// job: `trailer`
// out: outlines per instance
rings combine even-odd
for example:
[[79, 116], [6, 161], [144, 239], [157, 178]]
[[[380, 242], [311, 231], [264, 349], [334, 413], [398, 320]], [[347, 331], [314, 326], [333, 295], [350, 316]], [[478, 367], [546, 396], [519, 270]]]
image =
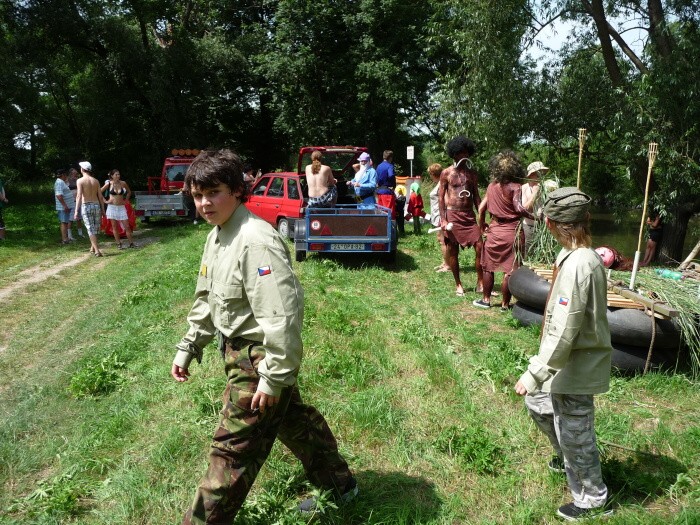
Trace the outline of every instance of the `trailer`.
[[344, 204], [331, 208], [306, 208], [305, 216], [297, 221], [294, 238], [296, 262], [304, 261], [308, 253], [330, 253], [379, 254], [385, 262], [394, 263], [396, 259], [398, 238], [398, 231], [390, 209], [379, 205]]

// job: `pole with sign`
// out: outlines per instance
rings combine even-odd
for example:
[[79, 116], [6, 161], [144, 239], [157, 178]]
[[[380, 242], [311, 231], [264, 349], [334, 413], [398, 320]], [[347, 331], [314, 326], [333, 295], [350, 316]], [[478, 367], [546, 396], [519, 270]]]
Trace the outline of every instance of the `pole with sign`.
[[412, 162], [414, 158], [414, 146], [407, 146], [407, 158], [410, 162], [410, 176], [412, 179], [413, 175]]

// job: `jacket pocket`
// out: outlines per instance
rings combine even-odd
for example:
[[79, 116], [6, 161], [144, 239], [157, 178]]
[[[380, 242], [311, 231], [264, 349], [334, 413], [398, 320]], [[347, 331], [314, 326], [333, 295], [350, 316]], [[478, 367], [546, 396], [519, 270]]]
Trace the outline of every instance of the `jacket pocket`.
[[237, 317], [236, 313], [237, 307], [240, 307], [241, 300], [243, 296], [243, 289], [242, 285], [235, 285], [220, 283], [213, 281], [212, 284], [211, 293], [214, 299], [213, 303], [216, 310], [214, 324], [232, 328]]

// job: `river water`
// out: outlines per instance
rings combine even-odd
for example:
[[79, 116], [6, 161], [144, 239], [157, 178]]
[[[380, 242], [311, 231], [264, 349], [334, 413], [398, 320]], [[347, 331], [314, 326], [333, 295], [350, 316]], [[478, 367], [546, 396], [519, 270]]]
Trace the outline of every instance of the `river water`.
[[[615, 248], [627, 257], [633, 258], [638, 245], [641, 216], [641, 209], [632, 210], [624, 214], [621, 220], [608, 210], [595, 208], [591, 210], [591, 227], [593, 239], [593, 246], [609, 245]], [[683, 260], [700, 239], [700, 216], [696, 215], [690, 222], [682, 256]], [[645, 230], [642, 240], [641, 252], [643, 256], [647, 239]]]

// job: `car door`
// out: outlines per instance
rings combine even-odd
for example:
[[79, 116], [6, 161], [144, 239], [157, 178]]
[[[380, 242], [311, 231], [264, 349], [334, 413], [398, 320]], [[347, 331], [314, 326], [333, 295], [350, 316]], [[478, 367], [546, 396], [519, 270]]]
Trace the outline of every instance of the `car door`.
[[277, 223], [277, 219], [280, 214], [284, 198], [284, 178], [279, 176], [270, 175], [268, 179], [268, 184], [263, 188], [256, 185], [253, 190], [253, 198], [251, 203], [252, 207], [252, 211], [269, 223], [275, 227]]
[[245, 205], [251, 212], [264, 219], [269, 220], [264, 217], [264, 212], [263, 210], [266, 197], [265, 196], [268, 187], [272, 178], [271, 176], [262, 176], [254, 185], [251, 191], [251, 193]]

